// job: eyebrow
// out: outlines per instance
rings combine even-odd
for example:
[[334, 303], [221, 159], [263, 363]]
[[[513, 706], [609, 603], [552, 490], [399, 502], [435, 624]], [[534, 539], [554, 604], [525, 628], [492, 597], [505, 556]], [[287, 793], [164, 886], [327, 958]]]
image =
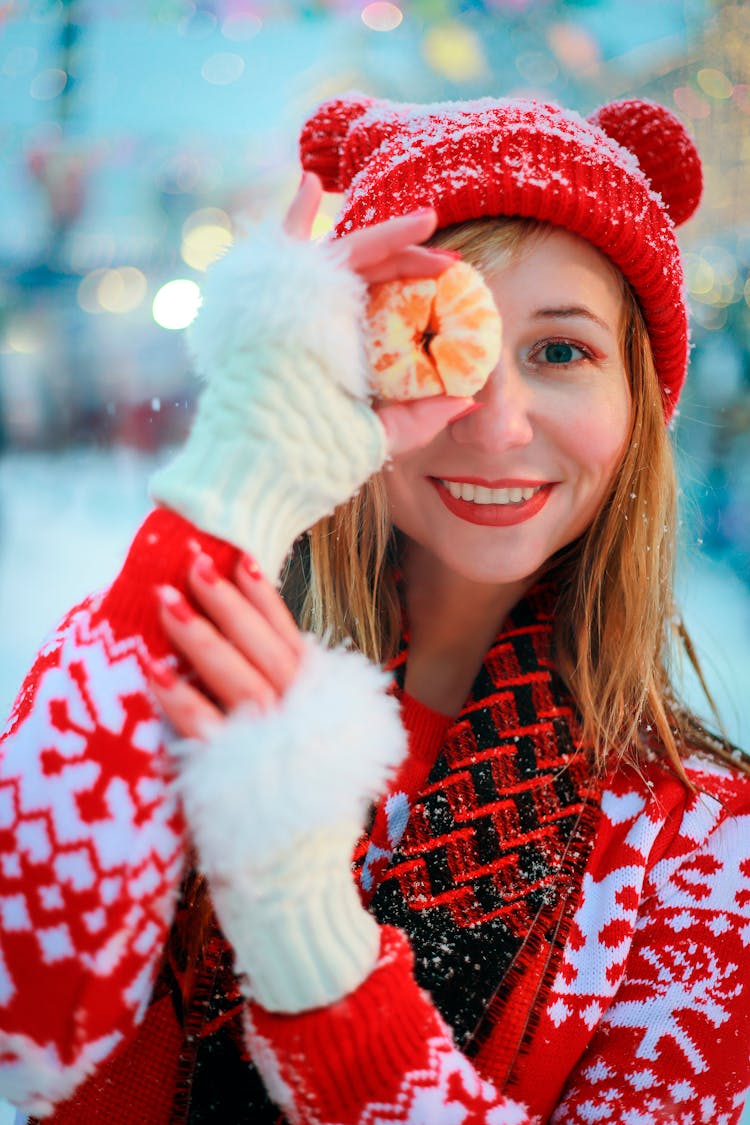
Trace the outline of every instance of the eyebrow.
[[591, 320], [607, 332], [611, 331], [610, 326], [603, 320], [585, 306], [566, 306], [562, 307], [543, 308], [536, 310], [533, 315], [534, 317], [551, 319], [581, 317]]

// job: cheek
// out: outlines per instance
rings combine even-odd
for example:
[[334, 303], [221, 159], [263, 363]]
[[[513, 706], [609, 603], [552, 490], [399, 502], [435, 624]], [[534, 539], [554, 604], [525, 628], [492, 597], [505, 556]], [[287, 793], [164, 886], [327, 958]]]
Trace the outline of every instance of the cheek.
[[383, 470], [382, 478], [392, 520], [396, 526], [403, 530], [402, 523], [409, 518], [410, 503], [413, 492], [413, 487], [407, 467], [401, 463], [394, 463], [391, 467]]
[[575, 458], [582, 470], [598, 477], [609, 477], [614, 471], [626, 444], [630, 427], [630, 397], [624, 390], [620, 393], [607, 397], [596, 403], [588, 403], [587, 408], [576, 412], [567, 425], [563, 423], [559, 432], [571, 456]]

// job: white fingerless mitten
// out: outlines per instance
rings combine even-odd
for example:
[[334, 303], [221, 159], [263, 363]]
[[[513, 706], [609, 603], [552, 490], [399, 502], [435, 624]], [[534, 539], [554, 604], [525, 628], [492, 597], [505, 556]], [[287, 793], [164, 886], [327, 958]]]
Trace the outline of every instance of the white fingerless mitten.
[[357, 651], [327, 648], [309, 635], [298, 676], [278, 707], [264, 715], [240, 708], [204, 741], [178, 743], [180, 793], [220, 923], [235, 952], [235, 970], [245, 978], [246, 993], [270, 1010], [295, 1012], [332, 1003], [356, 988], [374, 967], [379, 951], [379, 927], [360, 902], [351, 868], [352, 853], [370, 803], [385, 789], [389, 774], [401, 761], [407, 744], [396, 700], [385, 692], [389, 677]]
[[207, 378], [190, 436], [174, 460], [151, 479], [151, 496], [208, 532], [253, 555], [268, 578], [275, 580], [296, 537], [348, 498], [383, 464], [387, 453], [385, 431], [368, 404], [367, 366], [360, 333], [367, 289], [359, 277], [341, 263], [337, 247], [293, 240], [275, 225], [260, 225], [207, 272], [201, 310], [188, 336], [197, 372]]

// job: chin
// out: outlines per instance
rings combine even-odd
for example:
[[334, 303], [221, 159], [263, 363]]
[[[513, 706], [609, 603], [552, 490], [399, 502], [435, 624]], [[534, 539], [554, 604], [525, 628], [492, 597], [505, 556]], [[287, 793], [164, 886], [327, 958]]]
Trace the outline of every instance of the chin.
[[478, 558], [474, 552], [456, 558], [446, 555], [435, 555], [436, 561], [462, 579], [476, 584], [498, 586], [525, 584], [531, 584], [545, 568], [548, 559], [539, 557], [528, 561], [502, 559]]

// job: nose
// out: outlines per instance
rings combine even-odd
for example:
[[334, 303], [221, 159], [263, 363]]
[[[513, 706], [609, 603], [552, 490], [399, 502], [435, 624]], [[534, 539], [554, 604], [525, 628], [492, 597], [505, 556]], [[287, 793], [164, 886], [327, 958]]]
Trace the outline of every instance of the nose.
[[482, 403], [482, 408], [471, 413], [451, 424], [449, 428], [453, 438], [460, 445], [475, 445], [491, 453], [528, 444], [533, 438], [531, 389], [525, 380], [514, 357], [503, 354], [484, 386], [474, 397], [476, 401]]

